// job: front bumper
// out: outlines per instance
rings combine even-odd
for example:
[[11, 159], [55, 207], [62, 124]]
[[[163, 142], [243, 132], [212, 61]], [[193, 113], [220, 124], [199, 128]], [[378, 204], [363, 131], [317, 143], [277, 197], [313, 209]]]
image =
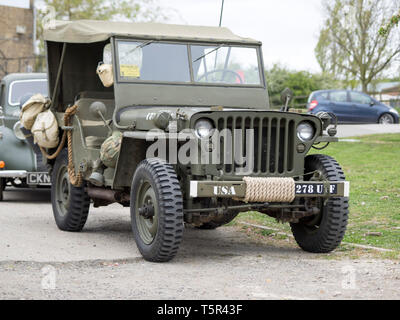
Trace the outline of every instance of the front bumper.
[[[190, 198], [233, 198], [239, 200], [245, 199], [247, 186], [245, 181], [232, 182], [230, 181], [190, 181]], [[294, 190], [288, 190], [289, 193], [294, 193], [293, 198], [311, 198], [320, 197], [324, 198], [335, 197], [349, 197], [350, 189], [350, 182], [346, 181], [296, 181], [294, 184]], [[272, 202], [267, 200], [264, 202]], [[266, 199], [269, 197], [266, 194]]]
[[28, 172], [24, 170], [0, 170], [0, 178], [26, 178], [27, 176]]

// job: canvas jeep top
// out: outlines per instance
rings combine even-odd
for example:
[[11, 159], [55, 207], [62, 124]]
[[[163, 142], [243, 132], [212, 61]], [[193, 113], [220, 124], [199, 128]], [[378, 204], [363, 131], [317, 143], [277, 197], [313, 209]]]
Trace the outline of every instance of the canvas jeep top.
[[159, 262], [171, 260], [178, 251], [185, 223], [200, 228], [213, 229], [229, 222], [240, 212], [254, 210], [291, 224], [295, 238], [303, 249], [312, 252], [329, 252], [336, 248], [343, 237], [347, 222], [349, 187], [342, 170], [334, 159], [323, 155], [307, 155], [312, 147], [322, 149], [328, 144], [337, 141], [334, 115], [323, 113], [314, 116], [288, 112], [288, 103], [292, 94], [286, 90], [281, 111], [270, 110], [260, 41], [240, 37], [225, 28], [144, 23], [127, 23], [82, 20], [71, 22], [58, 21], [45, 31], [51, 108], [59, 125], [60, 145], [45, 152], [52, 170], [52, 204], [57, 225], [61, 230], [80, 231], [85, 225], [91, 199], [95, 207], [117, 202], [131, 208], [132, 227], [137, 246], [146, 260]]

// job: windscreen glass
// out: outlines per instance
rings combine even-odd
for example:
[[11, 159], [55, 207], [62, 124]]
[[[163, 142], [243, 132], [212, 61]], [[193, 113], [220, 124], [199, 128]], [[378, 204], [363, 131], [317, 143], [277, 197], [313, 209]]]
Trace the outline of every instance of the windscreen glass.
[[171, 82], [190, 82], [190, 72], [188, 56], [187, 45], [162, 43], [120, 41], [118, 44], [118, 51], [119, 73], [120, 78], [124, 80], [162, 81]]
[[221, 46], [191, 46], [192, 63], [194, 70], [194, 78], [195, 82], [206, 83], [216, 83], [242, 85], [261, 85], [260, 71], [257, 52], [256, 48], [239, 47], [219, 45]]
[[12, 83], [10, 87], [9, 102], [10, 105], [19, 105], [21, 98], [30, 97], [34, 95], [39, 93], [46, 97], [47, 97], [48, 93], [48, 89], [47, 80], [41, 79], [39, 80], [26, 80], [16, 81]]

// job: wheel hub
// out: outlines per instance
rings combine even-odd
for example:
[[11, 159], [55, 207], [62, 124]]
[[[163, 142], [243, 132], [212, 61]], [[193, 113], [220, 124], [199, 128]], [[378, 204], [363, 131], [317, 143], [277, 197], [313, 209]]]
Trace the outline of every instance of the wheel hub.
[[149, 219], [153, 217], [154, 217], [155, 212], [154, 211], [154, 206], [151, 204], [146, 204], [140, 208], [139, 209], [139, 215], [143, 216], [145, 219]]

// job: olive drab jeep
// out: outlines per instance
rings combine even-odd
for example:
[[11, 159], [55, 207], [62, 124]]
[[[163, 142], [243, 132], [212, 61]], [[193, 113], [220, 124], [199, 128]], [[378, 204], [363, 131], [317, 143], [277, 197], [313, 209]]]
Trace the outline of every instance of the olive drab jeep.
[[334, 116], [327, 113], [310, 115], [287, 112], [291, 96], [290, 90], [283, 92], [283, 108], [279, 111], [270, 110], [260, 42], [235, 35], [226, 28], [92, 21], [56, 22], [54, 27], [45, 31], [51, 108], [58, 121], [60, 142], [57, 148], [46, 149], [46, 156], [51, 167], [52, 185], [52, 206], [57, 226], [64, 231], [80, 231], [85, 226], [91, 201], [95, 208], [115, 203], [130, 207], [132, 229], [138, 249], [146, 260], [158, 262], [168, 261], [175, 256], [182, 240], [185, 224], [202, 229], [214, 229], [230, 222], [241, 212], [253, 210], [290, 224], [295, 238], [300, 247], [309, 252], [326, 253], [335, 249], [341, 242], [347, 226], [349, 185], [340, 166], [333, 158], [323, 155], [307, 155], [311, 148], [323, 149], [327, 144], [337, 141]]

